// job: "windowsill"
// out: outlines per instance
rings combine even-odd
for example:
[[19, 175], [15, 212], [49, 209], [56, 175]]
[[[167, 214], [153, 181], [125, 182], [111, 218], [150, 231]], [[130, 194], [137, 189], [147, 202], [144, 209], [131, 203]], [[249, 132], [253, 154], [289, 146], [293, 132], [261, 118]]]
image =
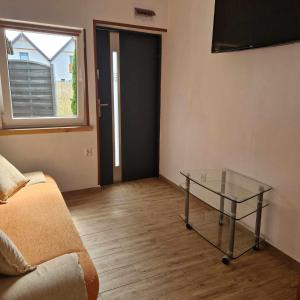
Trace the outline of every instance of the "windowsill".
[[90, 126], [70, 126], [68, 127], [58, 127], [38, 128], [34, 128], [6, 129], [0, 129], [0, 136], [23, 135], [40, 134], [42, 134], [61, 133], [76, 132], [83, 132], [92, 131], [94, 127]]

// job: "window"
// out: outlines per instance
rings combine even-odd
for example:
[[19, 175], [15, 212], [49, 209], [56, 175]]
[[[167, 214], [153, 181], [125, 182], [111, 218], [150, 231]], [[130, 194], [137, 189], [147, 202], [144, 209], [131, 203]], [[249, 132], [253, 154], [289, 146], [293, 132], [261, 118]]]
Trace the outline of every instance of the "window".
[[25, 52], [20, 52], [19, 54], [20, 60], [27, 61], [29, 61], [29, 54]]
[[23, 30], [20, 23], [16, 29], [0, 24], [0, 75], [2, 91], [2, 127], [7, 128], [44, 127], [59, 126], [86, 125], [85, 96], [85, 75], [83, 30], [74, 30], [74, 34], [69, 28], [65, 33], [62, 28], [56, 30], [51, 27], [51, 31], [39, 30], [37, 26], [28, 28], [25, 24]]

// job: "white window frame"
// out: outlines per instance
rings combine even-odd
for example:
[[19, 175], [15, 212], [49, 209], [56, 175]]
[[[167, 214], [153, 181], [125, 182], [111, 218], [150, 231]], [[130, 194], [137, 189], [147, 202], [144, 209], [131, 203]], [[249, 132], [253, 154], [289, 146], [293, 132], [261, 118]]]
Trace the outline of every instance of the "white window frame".
[[[77, 116], [63, 117], [48, 117], [26, 118], [14, 118], [13, 115], [10, 88], [7, 53], [6, 48], [5, 29], [13, 29], [13, 27], [0, 25], [0, 89], [2, 86], [2, 91], [0, 91], [0, 128], [6, 129], [21, 128], [40, 128], [74, 126], [83, 126], [87, 125], [87, 117], [86, 80], [85, 47], [85, 41], [84, 30], [80, 28], [80, 34], [76, 35], [77, 74]], [[24, 24], [24, 28], [22, 30], [22, 23], [18, 23], [16, 30], [33, 31]], [[53, 29], [52, 34], [61, 34], [61, 31]], [[38, 25], [34, 29], [35, 32], [39, 32]], [[69, 36], [76, 36], [70, 32]], [[46, 31], [41, 29], [40, 32], [44, 32]]]

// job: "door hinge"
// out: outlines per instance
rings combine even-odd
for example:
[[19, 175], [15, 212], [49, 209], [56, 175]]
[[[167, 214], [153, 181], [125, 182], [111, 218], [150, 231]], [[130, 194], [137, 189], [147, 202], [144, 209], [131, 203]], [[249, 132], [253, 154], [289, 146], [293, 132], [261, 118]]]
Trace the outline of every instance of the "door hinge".
[[99, 82], [100, 78], [100, 72], [98, 68], [96, 72], [97, 76], [97, 79]]

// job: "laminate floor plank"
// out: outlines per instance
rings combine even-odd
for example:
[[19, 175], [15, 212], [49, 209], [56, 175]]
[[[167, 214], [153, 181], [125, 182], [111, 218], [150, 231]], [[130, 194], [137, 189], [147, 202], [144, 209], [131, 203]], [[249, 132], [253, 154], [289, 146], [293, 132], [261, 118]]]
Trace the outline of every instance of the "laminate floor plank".
[[[94, 263], [100, 278], [100, 300], [154, 300], [194, 300], [198, 299], [213, 300], [246, 300], [250, 299], [267, 300], [295, 300], [297, 284], [296, 279], [299, 272], [299, 265], [295, 262], [268, 244], [259, 252], [250, 251], [227, 267], [220, 262], [222, 254], [193, 231], [187, 230], [180, 216], [183, 212], [184, 196], [182, 192], [166, 182], [160, 179], [153, 178], [109, 186], [102, 189], [98, 188], [88, 190], [65, 193], [64, 196], [76, 226], [88, 251]], [[210, 209], [198, 200], [191, 198], [191, 210], [195, 212], [206, 212], [208, 217]], [[207, 229], [215, 232], [208, 224]], [[244, 238], [242, 233], [239, 238]]]

